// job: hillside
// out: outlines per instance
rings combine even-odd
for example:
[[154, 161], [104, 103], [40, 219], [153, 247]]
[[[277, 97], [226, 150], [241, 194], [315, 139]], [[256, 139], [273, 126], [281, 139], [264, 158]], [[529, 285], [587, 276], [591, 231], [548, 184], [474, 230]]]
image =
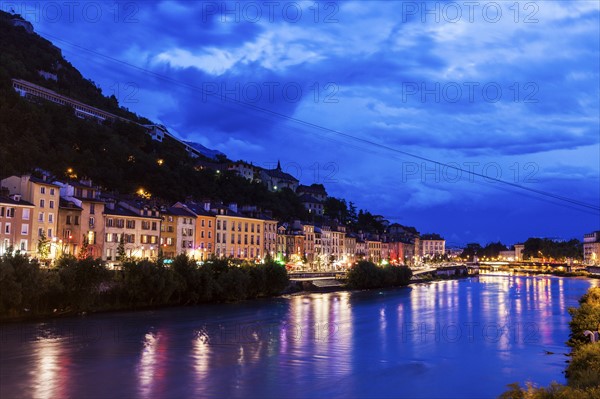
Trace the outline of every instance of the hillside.
[[[284, 191], [273, 194], [260, 184], [253, 184], [229, 172], [217, 174], [209, 170], [195, 170], [194, 162], [177, 142], [166, 138], [162, 143], [151, 140], [142, 127], [134, 123], [116, 122], [98, 123], [77, 118], [70, 108], [43, 101], [32, 102], [21, 97], [12, 89], [11, 78], [24, 79], [91, 105], [140, 123], [151, 122], [120, 107], [116, 98], [103, 96], [101, 90], [64, 59], [60, 50], [47, 40], [12, 23], [12, 15], [0, 11], [0, 178], [14, 174], [30, 172], [36, 168], [46, 169], [61, 179], [69, 168], [79, 177], [87, 177], [108, 190], [124, 193], [133, 193], [142, 187], [153, 195], [169, 201], [183, 200], [188, 197], [203, 198], [256, 205], [265, 209], [271, 209], [280, 220], [305, 217], [304, 208], [293, 193]], [[51, 75], [50, 79], [41, 76], [39, 70]]]

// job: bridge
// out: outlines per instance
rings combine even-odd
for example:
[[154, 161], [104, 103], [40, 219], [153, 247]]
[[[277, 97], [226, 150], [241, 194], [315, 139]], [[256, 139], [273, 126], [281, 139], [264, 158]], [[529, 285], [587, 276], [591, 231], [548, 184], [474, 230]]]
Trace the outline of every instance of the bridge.
[[332, 272], [294, 272], [288, 274], [291, 281], [303, 281], [326, 280], [336, 280], [345, 279], [346, 271], [334, 271]]
[[[335, 282], [335, 285], [339, 285], [340, 281], [346, 279], [346, 271], [316, 272], [293, 272], [289, 273], [289, 280], [303, 283], [320, 282], [324, 284], [328, 281]], [[412, 268], [413, 279], [417, 279], [421, 276], [434, 273], [439, 274], [453, 275], [457, 269], [461, 269], [467, 267], [464, 265], [443, 265], [436, 267], [428, 265], [423, 268]], [[319, 283], [315, 283], [315, 285], [322, 285]]]

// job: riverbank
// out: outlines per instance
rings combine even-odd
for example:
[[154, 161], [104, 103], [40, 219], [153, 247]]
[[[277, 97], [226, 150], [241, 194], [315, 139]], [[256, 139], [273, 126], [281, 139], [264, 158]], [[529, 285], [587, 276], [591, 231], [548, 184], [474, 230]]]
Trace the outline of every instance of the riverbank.
[[[596, 342], [600, 333], [600, 288], [590, 288], [586, 294], [580, 299], [578, 308], [572, 308], [568, 311], [572, 317], [570, 324], [571, 335], [567, 344], [572, 347], [572, 351], [569, 355], [571, 358], [565, 370], [567, 381], [566, 385], [559, 384], [554, 382], [548, 387], [537, 387], [533, 382], [527, 382], [523, 388], [518, 383], [508, 384], [509, 390], [500, 395], [499, 399], [514, 399], [518, 398], [529, 399], [595, 399], [600, 398], [600, 342]], [[596, 334], [595, 338], [591, 339], [588, 336]]]
[[[462, 279], [475, 276], [461, 273], [428, 274], [421, 278], [404, 281], [406, 274], [390, 283], [367, 287], [350, 286], [347, 279], [337, 280], [340, 284], [330, 285], [317, 285], [309, 281], [289, 281], [287, 277], [282, 275], [275, 278], [275, 288], [267, 289], [267, 275], [284, 269], [276, 265], [269, 265], [265, 271], [255, 266], [241, 267], [232, 267], [226, 262], [206, 273], [183, 257], [169, 268], [160, 267], [149, 262], [132, 264], [129, 270], [137, 272], [137, 277], [128, 279], [112, 277], [113, 282], [110, 287], [96, 283], [96, 290], [103, 291], [101, 296], [94, 296], [93, 302], [86, 301], [84, 296], [83, 306], [57, 306], [46, 312], [33, 313], [27, 310], [17, 314], [0, 314], [0, 323], [15, 323], [29, 321], [40, 321], [114, 312], [142, 311], [193, 306], [215, 303], [240, 302], [255, 299], [281, 296], [285, 297], [317, 293], [390, 289], [411, 285], [448, 280]], [[137, 295], [119, 286], [129, 281], [135, 281], [148, 289], [168, 290], [165, 286], [157, 286], [155, 281], [142, 281], [152, 279], [154, 273], [175, 286], [165, 302], [153, 302], [151, 297], [146, 297], [147, 303], [140, 301], [133, 303], [123, 300], [123, 295]], [[71, 292], [70, 299], [79, 298], [94, 291], [94, 283], [87, 283], [88, 292], [80, 292], [74, 296]], [[561, 277], [594, 277], [564, 272], [555, 275]], [[540, 271], [534, 273], [524, 272], [520, 275], [550, 275], [546, 272]], [[170, 269], [178, 278], [167, 276]], [[49, 296], [57, 296], [62, 291], [56, 291]], [[70, 267], [75, 269], [80, 265], [72, 263]], [[377, 271], [385, 269], [372, 265]], [[223, 293], [222, 297], [217, 296], [219, 292]], [[69, 270], [72, 274], [78, 270]]]
[[184, 255], [177, 256], [168, 266], [161, 260], [155, 261], [143, 260], [139, 261], [125, 260], [120, 271], [108, 270], [100, 259], [66, 257], [59, 259], [55, 268], [43, 270], [37, 262], [22, 255], [9, 253], [0, 258], [0, 322], [20, 321], [72, 316], [82, 314], [115, 311], [138, 310], [171, 306], [195, 305], [205, 303], [234, 302], [242, 300], [278, 296], [287, 286], [290, 280], [284, 267], [271, 261], [260, 264], [238, 264], [228, 259], [212, 259], [201, 265]]

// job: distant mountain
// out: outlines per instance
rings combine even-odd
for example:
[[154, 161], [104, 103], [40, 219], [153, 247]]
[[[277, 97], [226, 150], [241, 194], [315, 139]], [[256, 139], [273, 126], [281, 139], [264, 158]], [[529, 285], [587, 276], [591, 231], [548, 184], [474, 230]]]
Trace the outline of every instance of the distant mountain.
[[217, 150], [210, 149], [202, 145], [202, 144], [189, 141], [185, 141], [185, 143], [189, 145], [198, 151], [203, 155], [209, 158], [214, 159], [216, 160], [218, 156], [226, 156], [225, 154]]

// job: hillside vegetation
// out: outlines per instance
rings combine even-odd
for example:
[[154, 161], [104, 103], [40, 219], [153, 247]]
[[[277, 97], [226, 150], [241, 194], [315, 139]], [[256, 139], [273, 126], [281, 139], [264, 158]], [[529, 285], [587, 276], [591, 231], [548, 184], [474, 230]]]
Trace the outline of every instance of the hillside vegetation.
[[[32, 102], [22, 98], [12, 89], [11, 78], [27, 80], [102, 109], [142, 123], [151, 122], [120, 107], [115, 97], [105, 97], [97, 86], [82, 76], [61, 54], [60, 50], [39, 35], [27, 33], [25, 29], [11, 25], [12, 15], [0, 11], [0, 179], [14, 174], [26, 173], [38, 168], [48, 170], [58, 178], [63, 178], [69, 168], [80, 178], [87, 177], [107, 190], [133, 194], [141, 187], [154, 196], [170, 201], [184, 200], [188, 197], [203, 198], [254, 205], [271, 210], [279, 221], [306, 217], [304, 208], [294, 193], [284, 191], [272, 194], [261, 184], [253, 183], [224, 170], [218, 174], [211, 170], [194, 170], [195, 160], [188, 157], [183, 147], [173, 140], [166, 139], [163, 143], [152, 141], [143, 128], [134, 123], [116, 122], [97, 123], [77, 118], [70, 108], [43, 101]], [[38, 70], [57, 74], [57, 81], [41, 77]]]

